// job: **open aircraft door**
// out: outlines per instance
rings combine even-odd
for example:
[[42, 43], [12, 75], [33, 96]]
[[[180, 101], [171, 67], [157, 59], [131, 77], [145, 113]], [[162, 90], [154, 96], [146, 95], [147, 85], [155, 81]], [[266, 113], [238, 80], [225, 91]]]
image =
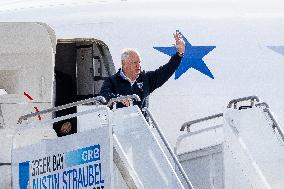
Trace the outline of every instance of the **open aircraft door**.
[[[37, 142], [44, 139], [57, 137], [52, 127], [44, 128], [34, 128], [32, 131], [28, 129], [22, 132], [18, 132], [19, 125], [17, 124], [19, 117], [25, 114], [37, 111], [51, 107], [53, 103], [53, 89], [54, 59], [56, 44], [56, 38], [53, 30], [45, 24], [41, 23], [18, 23], [0, 23], [0, 36], [1, 40], [0, 51], [1, 56], [0, 63], [0, 87], [3, 92], [0, 96], [0, 140], [1, 144], [0, 159], [0, 184], [1, 188], [11, 188], [11, 151], [13, 147], [23, 146]], [[33, 121], [40, 119], [44, 119], [51, 118], [51, 115], [45, 115], [45, 117], [34, 117]]]
[[[113, 74], [115, 70], [110, 53], [107, 46], [101, 41], [94, 39], [65, 39], [57, 40], [55, 33], [52, 28], [43, 23], [23, 23], [15, 22], [13, 23], [0, 23], [0, 37], [2, 42], [0, 46], [0, 52], [1, 56], [0, 63], [0, 138], [1, 145], [0, 158], [0, 184], [1, 188], [11, 188], [11, 150], [17, 148], [37, 143], [44, 139], [52, 139], [57, 137], [53, 128], [53, 124], [25, 129], [19, 125], [19, 118], [24, 115], [53, 107], [55, 105], [60, 105], [69, 103], [92, 96], [97, 96], [104, 79]], [[51, 113], [32, 117], [28, 121], [38, 122], [51, 119], [54, 115]], [[66, 88], [66, 82], [58, 81], [58, 76], [66, 75], [71, 78], [67, 84], [67, 89], [72, 92], [69, 93], [64, 90], [58, 90]], [[56, 117], [69, 114], [71, 112], [63, 112], [55, 114]], [[76, 133], [76, 119], [73, 127]], [[87, 88], [86, 82], [91, 87]], [[68, 61], [70, 65], [65, 65]], [[63, 102], [62, 99], [68, 100]]]

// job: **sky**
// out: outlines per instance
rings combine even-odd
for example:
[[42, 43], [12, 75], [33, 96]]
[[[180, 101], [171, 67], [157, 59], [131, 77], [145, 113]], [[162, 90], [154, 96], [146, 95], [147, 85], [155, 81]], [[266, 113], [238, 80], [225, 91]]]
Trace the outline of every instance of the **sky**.
[[[280, 0], [197, 0], [179, 0], [175, 1], [165, 0], [169, 2], [174, 2], [175, 6], [179, 7], [179, 9], [183, 10], [183, 4], [190, 4], [192, 8], [189, 12], [203, 12], [219, 14], [224, 13], [230, 14], [235, 13], [261, 14], [273, 14], [277, 15], [279, 14], [283, 14], [284, 6], [284, 2]], [[139, 4], [148, 4], [149, 2], [164, 5], [161, 0], [152, 1], [148, 0], [83, 0], [79, 1], [75, 0], [31, 0], [27, 1], [23, 0], [15, 0], [7, 1], [3, 0], [5, 1], [0, 1], [0, 11], [4, 12], [8, 11], [9, 12], [25, 10], [33, 8], [45, 8], [57, 6], [75, 6], [87, 4], [92, 5], [99, 3], [99, 4], [109, 2], [121, 2]]]

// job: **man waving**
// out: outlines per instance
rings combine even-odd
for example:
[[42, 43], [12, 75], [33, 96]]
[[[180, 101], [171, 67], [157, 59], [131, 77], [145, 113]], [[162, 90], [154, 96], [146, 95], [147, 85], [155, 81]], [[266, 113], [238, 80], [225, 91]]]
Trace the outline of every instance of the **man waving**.
[[[160, 67], [154, 71], [141, 71], [141, 59], [138, 51], [134, 49], [125, 49], [121, 56], [121, 67], [117, 73], [105, 80], [101, 89], [100, 95], [105, 97], [107, 101], [108, 100], [115, 97], [135, 94], [139, 96], [141, 100], [140, 102], [134, 102], [134, 105], [138, 105], [141, 109], [149, 106], [149, 95], [156, 89], [163, 85], [173, 74], [180, 64], [185, 50], [185, 44], [183, 40], [182, 36], [177, 30], [174, 34], [176, 50], [177, 50], [176, 54], [171, 57], [168, 63]], [[117, 108], [122, 107], [129, 106], [129, 100], [124, 100], [117, 104]]]

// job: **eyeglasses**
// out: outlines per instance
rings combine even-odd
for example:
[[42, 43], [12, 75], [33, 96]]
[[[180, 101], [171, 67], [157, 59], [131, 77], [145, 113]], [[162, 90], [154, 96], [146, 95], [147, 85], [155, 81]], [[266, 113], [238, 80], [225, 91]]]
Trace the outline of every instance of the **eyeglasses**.
[[141, 61], [137, 62], [138, 61], [134, 61], [130, 63], [135, 64], [141, 64]]

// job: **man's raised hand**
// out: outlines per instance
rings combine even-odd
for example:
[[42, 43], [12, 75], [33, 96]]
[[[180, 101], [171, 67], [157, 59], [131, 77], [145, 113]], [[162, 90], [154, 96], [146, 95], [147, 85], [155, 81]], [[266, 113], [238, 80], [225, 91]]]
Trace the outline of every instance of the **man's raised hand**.
[[173, 34], [175, 39], [176, 44], [175, 45], [176, 48], [178, 53], [180, 54], [184, 54], [185, 48], [185, 43], [183, 39], [182, 35], [179, 31], [175, 31], [177, 32]]

